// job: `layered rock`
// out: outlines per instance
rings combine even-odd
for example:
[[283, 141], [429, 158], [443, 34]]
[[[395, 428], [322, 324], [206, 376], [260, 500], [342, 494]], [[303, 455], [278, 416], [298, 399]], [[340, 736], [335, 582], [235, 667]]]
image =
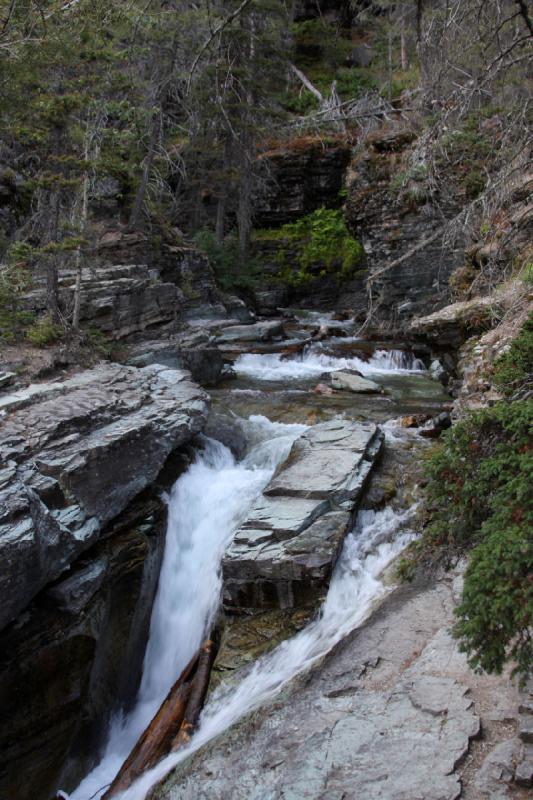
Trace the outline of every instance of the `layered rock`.
[[367, 146], [354, 160], [349, 171], [346, 216], [354, 235], [363, 242], [370, 266], [370, 274], [398, 261], [397, 266], [380, 274], [373, 282], [373, 300], [374, 320], [379, 316], [400, 326], [406, 321], [419, 314], [427, 314], [449, 301], [450, 294], [448, 280], [451, 272], [461, 264], [464, 241], [458, 240], [453, 246], [443, 243], [443, 223], [457, 214], [466, 201], [459, 188], [453, 197], [429, 197], [421, 183], [416, 182], [409, 197], [402, 197], [394, 184], [409, 170], [410, 147], [415, 135], [409, 129], [385, 130], [370, 136]]
[[268, 485], [237, 532], [223, 559], [223, 604], [226, 611], [237, 612], [293, 607], [317, 602], [321, 593], [327, 586], [344, 538], [350, 526], [354, 511], [368, 475], [381, 447], [382, 433], [372, 424], [362, 424], [336, 419], [313, 427], [295, 441], [288, 459]]
[[0, 796], [25, 800], [49, 800], [60, 786], [73, 788], [91, 765], [88, 756], [98, 752], [110, 716], [118, 707], [130, 701], [138, 685], [165, 539], [166, 511], [162, 501], [152, 494], [140, 498], [104, 529], [102, 540], [81, 557], [58, 581], [41, 591], [14, 623], [0, 634], [0, 704], [2, 708], [2, 723], [0, 731]]
[[190, 440], [204, 425], [207, 414], [207, 396], [191, 380], [188, 372], [168, 369], [160, 365], [138, 369], [106, 363], [61, 382], [32, 385], [0, 399], [3, 422], [0, 432], [0, 454], [3, 465], [0, 475], [0, 590], [4, 599], [0, 613], [0, 628], [13, 619], [47, 583], [57, 578], [82, 553], [98, 540], [106, 523], [123, 511], [133, 498], [153, 482], [170, 453]]
[[342, 139], [327, 141], [318, 137], [303, 137], [290, 145], [281, 145], [262, 154], [260, 164], [263, 168], [265, 176], [254, 200], [254, 223], [256, 227], [278, 226], [290, 222], [323, 206], [339, 206], [339, 193], [343, 187], [344, 174], [350, 158], [351, 150], [349, 143]]

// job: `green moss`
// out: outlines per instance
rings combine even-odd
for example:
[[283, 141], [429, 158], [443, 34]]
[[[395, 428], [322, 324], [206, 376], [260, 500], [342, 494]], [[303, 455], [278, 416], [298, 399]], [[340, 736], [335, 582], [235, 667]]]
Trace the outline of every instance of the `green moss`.
[[[305, 284], [318, 276], [322, 277], [331, 272], [341, 281], [352, 277], [363, 256], [363, 247], [349, 233], [341, 210], [320, 208], [294, 223], [287, 224], [278, 229], [276, 236], [282, 243], [277, 254], [277, 260], [281, 270], [280, 278], [283, 282], [294, 285]], [[296, 253], [297, 270], [292, 269], [291, 263], [294, 259], [293, 253]]]

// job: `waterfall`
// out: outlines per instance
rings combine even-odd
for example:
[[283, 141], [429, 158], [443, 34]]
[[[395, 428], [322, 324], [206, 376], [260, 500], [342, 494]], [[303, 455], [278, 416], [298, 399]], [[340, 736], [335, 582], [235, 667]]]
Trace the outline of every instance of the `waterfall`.
[[366, 618], [377, 602], [389, 589], [383, 579], [383, 571], [413, 538], [413, 534], [405, 528], [413, 510], [402, 513], [387, 508], [378, 512], [360, 511], [354, 531], [348, 535], [334, 573], [326, 599], [316, 620], [295, 636], [279, 645], [274, 651], [258, 660], [238, 686], [229, 688], [222, 686], [213, 694], [202, 712], [198, 729], [187, 748], [168, 756], [140, 778], [121, 795], [121, 800], [144, 800], [147, 792], [175, 766], [231, 725], [246, 713], [258, 707], [276, 693], [296, 675], [329, 651], [332, 647]]
[[149, 638], [144, 661], [142, 679], [135, 705], [129, 714], [116, 714], [111, 723], [106, 747], [100, 762], [85, 778], [71, 796], [72, 800], [96, 800], [115, 776], [138, 739], [157, 711], [172, 685], [198, 648], [212, 625], [218, 606], [221, 587], [220, 564], [225, 548], [257, 495], [269, 481], [277, 465], [287, 457], [293, 441], [307, 426], [272, 423], [264, 417], [252, 417], [246, 425], [253, 445], [247, 457], [237, 464], [229, 449], [218, 442], [206, 438], [204, 449], [198, 458], [176, 482], [168, 499], [168, 522], [164, 556], [151, 619]]
[[356, 369], [364, 375], [385, 373], [418, 372], [425, 370], [423, 362], [408, 351], [400, 350], [375, 350], [368, 360], [357, 357], [336, 357], [322, 353], [319, 346], [312, 346], [302, 354], [287, 358], [279, 354], [243, 354], [235, 361], [234, 368], [238, 374], [257, 380], [272, 381], [307, 379], [320, 376], [327, 372], [349, 369]]

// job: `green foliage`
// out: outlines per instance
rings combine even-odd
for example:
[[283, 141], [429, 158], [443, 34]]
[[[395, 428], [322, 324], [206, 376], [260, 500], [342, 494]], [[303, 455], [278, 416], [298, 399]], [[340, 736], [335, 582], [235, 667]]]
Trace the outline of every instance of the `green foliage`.
[[246, 265], [242, 264], [239, 251], [239, 243], [236, 235], [228, 235], [222, 242], [218, 241], [214, 232], [208, 229], [203, 229], [196, 233], [194, 240], [195, 244], [207, 255], [216, 275], [217, 281], [224, 291], [248, 291], [257, 288], [259, 266], [256, 260], [249, 258]]
[[531, 313], [520, 333], [513, 341], [508, 351], [498, 358], [494, 365], [494, 382], [498, 389], [508, 396], [512, 395], [515, 391], [526, 383], [533, 381], [533, 313]]
[[319, 275], [323, 276], [327, 273], [334, 273], [341, 280], [352, 277], [361, 260], [363, 253], [362, 246], [349, 233], [341, 210], [322, 207], [294, 223], [287, 224], [278, 229], [277, 235], [284, 243], [278, 251], [278, 263], [283, 267], [287, 267], [287, 263], [290, 258], [290, 251], [296, 251], [298, 270], [285, 269], [283, 275], [284, 281], [298, 285], [308, 282]]
[[26, 337], [30, 342], [38, 347], [44, 347], [57, 341], [64, 333], [64, 329], [60, 326], [54, 323], [49, 314], [41, 317], [32, 325], [26, 331]]
[[23, 292], [30, 286], [30, 276], [25, 266], [19, 263], [9, 263], [8, 265], [0, 269], [0, 341], [11, 343], [21, 334], [25, 326], [31, 322], [33, 318], [32, 314], [21, 309], [21, 300]]
[[462, 554], [471, 550], [461, 603], [458, 608], [454, 633], [473, 668], [499, 673], [509, 659], [514, 662], [516, 671], [526, 676], [532, 668], [533, 585], [531, 581], [533, 566], [533, 496], [531, 492], [533, 473], [533, 400], [510, 402], [503, 401], [490, 408], [470, 414], [444, 434], [442, 445], [431, 454], [427, 464], [429, 522], [420, 540], [413, 546], [401, 565], [401, 572], [407, 578], [417, 562], [452, 563]]

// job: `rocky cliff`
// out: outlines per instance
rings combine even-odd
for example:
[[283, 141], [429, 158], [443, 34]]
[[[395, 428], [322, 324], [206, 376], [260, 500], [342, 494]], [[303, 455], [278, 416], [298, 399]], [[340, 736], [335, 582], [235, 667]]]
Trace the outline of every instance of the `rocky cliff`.
[[[112, 710], [131, 699], [139, 677], [163, 548], [166, 519], [165, 509], [155, 490], [155, 482], [169, 456], [182, 450], [206, 424], [208, 396], [191, 381], [189, 373], [159, 365], [137, 368], [106, 364], [57, 382], [34, 384], [0, 398], [0, 450], [3, 466], [0, 479], [1, 627], [0, 697], [3, 711], [0, 774], [0, 794], [21, 797], [48, 796], [57, 786], [62, 769], [64, 779], [72, 780], [83, 772], [85, 754], [94, 751]], [[20, 770], [31, 770], [24, 789], [20, 787]]]

